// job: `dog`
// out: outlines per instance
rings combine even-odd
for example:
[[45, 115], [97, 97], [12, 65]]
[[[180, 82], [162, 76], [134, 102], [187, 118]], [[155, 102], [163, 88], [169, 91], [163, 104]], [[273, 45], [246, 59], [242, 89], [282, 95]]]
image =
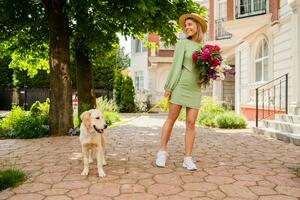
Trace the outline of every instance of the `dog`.
[[82, 150], [84, 168], [81, 174], [85, 176], [89, 174], [89, 163], [93, 163], [92, 155], [95, 154], [96, 156], [98, 172], [99, 177], [104, 177], [105, 175], [103, 167], [106, 163], [104, 152], [106, 139], [106, 132], [107, 126], [104, 119], [103, 114], [99, 110], [95, 109], [91, 109], [82, 113], [80, 116], [82, 122], [80, 126], [80, 134], [79, 138]]

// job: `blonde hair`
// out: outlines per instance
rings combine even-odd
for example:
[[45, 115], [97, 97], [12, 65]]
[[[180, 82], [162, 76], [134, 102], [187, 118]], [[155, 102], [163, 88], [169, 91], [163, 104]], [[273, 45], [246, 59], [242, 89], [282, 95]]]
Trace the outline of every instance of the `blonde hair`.
[[[202, 30], [202, 28], [199, 22], [196, 20], [192, 18], [187, 18], [186, 20], [190, 19], [191, 20], [195, 22], [197, 26], [196, 40], [197, 39], [199, 41], [204, 42], [204, 34]], [[184, 31], [185, 33], [185, 28]]]

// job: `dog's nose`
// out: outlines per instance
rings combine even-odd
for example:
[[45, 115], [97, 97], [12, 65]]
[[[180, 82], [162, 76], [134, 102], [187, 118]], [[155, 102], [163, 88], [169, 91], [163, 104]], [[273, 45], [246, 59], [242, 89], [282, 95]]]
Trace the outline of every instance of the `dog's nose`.
[[108, 127], [107, 124], [104, 124], [104, 129], [106, 129]]

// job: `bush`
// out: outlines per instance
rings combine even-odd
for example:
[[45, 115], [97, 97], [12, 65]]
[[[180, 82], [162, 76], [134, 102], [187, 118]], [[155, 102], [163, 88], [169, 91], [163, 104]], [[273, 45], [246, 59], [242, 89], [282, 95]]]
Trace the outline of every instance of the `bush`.
[[24, 111], [21, 107], [17, 106], [13, 106], [12, 110], [8, 113], [7, 117], [0, 121], [0, 137], [19, 138], [25, 139], [42, 137], [49, 131], [49, 127], [44, 123], [48, 121], [48, 114], [47, 106], [49, 109], [48, 103], [41, 104], [36, 102], [29, 112]]
[[124, 76], [122, 83], [121, 100], [119, 107], [121, 112], [135, 112], [136, 109], [134, 100], [135, 96], [135, 93], [133, 83], [131, 77], [127, 76], [125, 78]]
[[7, 169], [5, 170], [0, 170], [0, 191], [4, 190], [5, 189], [10, 187], [14, 187], [16, 186], [25, 180], [26, 177], [25, 173], [19, 170], [13, 169]]
[[219, 114], [212, 112], [201, 112], [201, 110], [198, 116], [197, 123], [203, 126], [208, 127], [216, 127], [216, 125], [214, 121], [215, 117]]
[[240, 116], [233, 112], [226, 112], [224, 113], [219, 115], [215, 117], [215, 123], [217, 127], [222, 128], [230, 128], [235, 129], [242, 128], [246, 128], [246, 120], [241, 116]]
[[[241, 128], [245, 128], [246, 126], [246, 122], [245, 118], [242, 117], [231, 111], [224, 108], [225, 103], [217, 99], [214, 103], [212, 97], [203, 97], [201, 103], [201, 105], [197, 119], [197, 124], [199, 124], [202, 126], [208, 127], [229, 128], [234, 128], [236, 129]], [[186, 118], [186, 114], [183, 110], [183, 112], [181, 112], [179, 116], [179, 120], [185, 120]], [[226, 107], [229, 108], [228, 104]]]
[[39, 138], [44, 136], [49, 130], [49, 128], [47, 126], [43, 125], [43, 123], [41, 119], [33, 117], [29, 115], [23, 119], [17, 122], [13, 129], [10, 133], [10, 137], [16, 138], [25, 139]]
[[120, 115], [118, 113], [112, 112], [104, 112], [104, 117], [107, 125], [110, 125], [116, 122], [120, 121]]
[[43, 103], [39, 103], [41, 102], [37, 101], [31, 106], [30, 111], [31, 115], [36, 118], [39, 118], [45, 126], [46, 125], [50, 123], [48, 123], [49, 119], [49, 113], [50, 105], [50, 101], [47, 97], [47, 100]]
[[119, 110], [118, 106], [115, 101], [111, 99], [109, 100], [105, 97], [100, 97], [96, 99], [96, 108], [100, 110], [102, 111], [100, 112], [118, 112]]

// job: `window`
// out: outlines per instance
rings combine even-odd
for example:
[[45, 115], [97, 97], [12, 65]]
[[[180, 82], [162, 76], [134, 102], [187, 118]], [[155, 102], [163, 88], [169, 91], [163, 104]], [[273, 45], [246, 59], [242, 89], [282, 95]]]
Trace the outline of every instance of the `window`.
[[269, 57], [268, 44], [266, 40], [264, 39], [260, 41], [260, 42], [257, 50], [255, 63], [256, 77], [256, 82], [265, 81], [269, 80], [268, 79], [268, 67]]
[[144, 87], [143, 88], [144, 80], [143, 71], [136, 71], [135, 74], [135, 87], [136, 91], [142, 91]]
[[135, 53], [146, 52], [147, 50], [147, 49], [144, 45], [141, 40], [135, 39], [134, 42], [134, 47]]
[[224, 39], [228, 39], [232, 37], [232, 34], [229, 33], [225, 31], [222, 25], [223, 22], [227, 20], [227, 1], [225, 0], [218, 0], [218, 4], [217, 19], [215, 21], [215, 39], [218, 40]]
[[241, 18], [249, 16], [252, 16], [266, 13], [266, 0], [236, 0], [236, 18]]

